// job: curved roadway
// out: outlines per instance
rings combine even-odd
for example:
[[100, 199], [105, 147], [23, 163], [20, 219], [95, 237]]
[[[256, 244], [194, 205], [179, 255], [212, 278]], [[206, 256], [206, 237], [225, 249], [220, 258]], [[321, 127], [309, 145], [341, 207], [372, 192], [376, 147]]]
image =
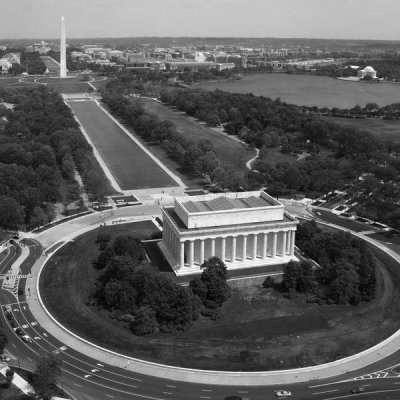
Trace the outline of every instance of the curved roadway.
[[[92, 353], [94, 357], [82, 347], [69, 347], [75, 343], [67, 334], [61, 335], [52, 322], [44, 320], [37, 311], [41, 308], [36, 295], [34, 278], [38, 275], [35, 263], [42, 264], [44, 260], [42, 244], [49, 255], [60, 246], [59, 238], [66, 241], [99, 225], [107, 220], [128, 217], [143, 218], [144, 215], [158, 215], [160, 211], [157, 205], [129, 207], [93, 214], [61, 224], [35, 236], [35, 239], [23, 239], [30, 252], [29, 256], [21, 265], [21, 274], [28, 274], [34, 266], [32, 278], [23, 279], [19, 282], [20, 288], [25, 286], [25, 293], [18, 296], [16, 289], [12, 291], [0, 289], [1, 305], [11, 305], [14, 317], [17, 322], [32, 339], [33, 343], [25, 343], [15, 334], [5, 316], [5, 307], [2, 308], [3, 325], [9, 340], [6, 351], [12, 358], [9, 364], [31, 370], [35, 368], [35, 362], [40, 355], [50, 352], [59, 354], [63, 361], [61, 378], [59, 384], [76, 399], [149, 399], [160, 400], [223, 399], [227, 396], [237, 395], [245, 399], [273, 399], [275, 389], [287, 389], [292, 391], [294, 399], [335, 400], [359, 396], [365, 399], [400, 399], [400, 353], [395, 353], [363, 369], [332, 378], [310, 382], [267, 386], [268, 380], [258, 386], [237, 385], [234, 378], [230, 385], [208, 384], [197, 384], [141, 374], [129, 359], [114, 358], [111, 354], [104, 360], [99, 361], [98, 352], [94, 349]], [[19, 256], [11, 246], [8, 254], [0, 264], [0, 272], [4, 273]], [[350, 389], [364, 384], [366, 393], [355, 395], [350, 393]]]

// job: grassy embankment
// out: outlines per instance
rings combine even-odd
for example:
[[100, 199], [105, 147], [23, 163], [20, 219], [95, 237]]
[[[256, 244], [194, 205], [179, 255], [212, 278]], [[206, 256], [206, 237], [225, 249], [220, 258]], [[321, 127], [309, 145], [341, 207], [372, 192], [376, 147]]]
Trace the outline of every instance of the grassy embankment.
[[[50, 312], [66, 326], [87, 339], [118, 352], [153, 361], [195, 368], [235, 370], [258, 370], [281, 369], [317, 364], [337, 359], [363, 350], [384, 339], [398, 329], [400, 317], [400, 293], [394, 289], [400, 285], [400, 274], [397, 263], [384, 254], [376, 253], [378, 265], [378, 288], [375, 300], [358, 306], [319, 305], [306, 302], [304, 295], [290, 301], [274, 290], [257, 287], [232, 291], [232, 296], [221, 310], [220, 319], [214, 321], [201, 316], [188, 331], [169, 334], [156, 333], [145, 337], [136, 337], [123, 327], [123, 323], [110, 318], [109, 313], [88, 304], [90, 296], [96, 289], [96, 279], [101, 272], [94, 269], [91, 263], [98, 255], [98, 246], [95, 241], [98, 231], [94, 230], [62, 248], [48, 263], [40, 282], [40, 286], [44, 301]], [[143, 237], [151, 234], [152, 226], [138, 224], [105, 227], [113, 236], [128, 232]]]

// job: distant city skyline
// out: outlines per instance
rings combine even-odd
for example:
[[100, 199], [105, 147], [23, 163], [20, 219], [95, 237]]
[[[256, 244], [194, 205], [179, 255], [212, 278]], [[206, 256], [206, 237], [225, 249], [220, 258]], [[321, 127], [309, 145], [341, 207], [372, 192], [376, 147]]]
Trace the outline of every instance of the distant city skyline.
[[380, 3], [373, 0], [337, 0], [333, 2], [321, 0], [153, 0], [22, 0], [15, 1], [0, 0], [1, 18], [0, 40], [28, 38], [39, 39], [57, 39], [59, 35], [59, 22], [62, 15], [66, 18], [69, 38], [168, 36], [179, 37], [183, 36], [202, 37], [250, 37], [358, 39], [400, 40], [400, 25], [397, 20], [400, 13], [400, 0], [386, 0]]

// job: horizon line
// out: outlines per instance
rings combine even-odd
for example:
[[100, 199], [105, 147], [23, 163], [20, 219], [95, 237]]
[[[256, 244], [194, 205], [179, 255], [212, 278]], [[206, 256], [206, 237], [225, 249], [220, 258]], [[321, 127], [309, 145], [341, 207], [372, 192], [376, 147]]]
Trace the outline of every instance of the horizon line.
[[[211, 36], [190, 36], [186, 35], [180, 36], [172, 36], [168, 35], [160, 36], [150, 36], [89, 36], [85, 37], [75, 36], [70, 36], [66, 38], [68, 41], [68, 38], [72, 40], [85, 39], [131, 39], [144, 38], [142, 39], [150, 38], [165, 39], [169, 38], [174, 39], [185, 39], [189, 38], [194, 39], [239, 39], [243, 40], [265, 39], [290, 40], [315, 40], [338, 41], [352, 41], [387, 42], [400, 42], [400, 39], [383, 39], [361, 38], [338, 38], [330, 37], [332, 38], [314, 37], [288, 37], [266, 36]], [[44, 38], [42, 37], [30, 37], [8, 38], [0, 39], [3, 42], [9, 40], [9, 41], [22, 40], [57, 40], [58, 36]], [[61, 21], [63, 18], [65, 19], [62, 15]]]

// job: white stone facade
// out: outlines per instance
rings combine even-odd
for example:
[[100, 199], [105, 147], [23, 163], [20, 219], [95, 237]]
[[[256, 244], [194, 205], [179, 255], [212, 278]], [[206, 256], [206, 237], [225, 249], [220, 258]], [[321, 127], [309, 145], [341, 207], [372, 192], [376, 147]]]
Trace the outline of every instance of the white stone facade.
[[212, 256], [216, 256], [223, 260], [229, 270], [284, 264], [292, 260], [297, 260], [294, 254], [295, 232], [298, 221], [283, 210], [283, 205], [263, 191], [213, 194], [198, 196], [176, 198], [174, 206], [162, 208], [163, 220], [163, 238], [160, 247], [177, 276], [182, 275], [201, 273], [200, 267], [204, 261]]

